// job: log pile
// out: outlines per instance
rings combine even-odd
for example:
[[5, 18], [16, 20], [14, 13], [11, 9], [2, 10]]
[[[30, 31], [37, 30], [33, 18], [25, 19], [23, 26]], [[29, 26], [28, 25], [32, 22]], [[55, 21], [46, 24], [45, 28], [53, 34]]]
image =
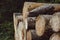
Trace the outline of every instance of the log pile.
[[[17, 30], [19, 38], [17, 39], [20, 40], [60, 40], [60, 6], [57, 5], [60, 5], [60, 4], [53, 4], [39, 3], [31, 3], [27, 2], [24, 4], [23, 13], [22, 15], [17, 17], [16, 19], [17, 19], [16, 25], [14, 25], [18, 27], [17, 28], [15, 31]], [[22, 16], [22, 17], [21, 18], [21, 16]], [[20, 30], [20, 31], [19, 32], [19, 30]]]

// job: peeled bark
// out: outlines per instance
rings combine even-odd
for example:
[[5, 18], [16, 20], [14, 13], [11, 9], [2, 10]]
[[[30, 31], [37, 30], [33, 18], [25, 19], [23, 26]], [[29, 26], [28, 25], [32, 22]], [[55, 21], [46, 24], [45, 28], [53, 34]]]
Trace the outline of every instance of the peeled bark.
[[60, 31], [60, 16], [56, 15], [53, 15], [51, 19], [50, 18], [50, 23], [52, 30], [56, 32]]
[[52, 34], [52, 35], [49, 40], [60, 40], [60, 34], [59, 33], [56, 33]]
[[42, 36], [44, 34], [45, 30], [45, 26], [46, 22], [44, 17], [39, 15], [36, 20], [36, 27], [35, 25], [36, 32], [38, 36]]

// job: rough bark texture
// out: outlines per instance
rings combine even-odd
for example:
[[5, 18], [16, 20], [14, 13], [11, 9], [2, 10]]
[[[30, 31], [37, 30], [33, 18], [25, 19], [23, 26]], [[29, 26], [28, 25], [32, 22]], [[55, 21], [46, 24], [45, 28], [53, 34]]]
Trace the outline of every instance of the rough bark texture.
[[53, 14], [54, 10], [54, 7], [51, 5], [44, 5], [39, 7], [38, 7], [29, 12], [28, 16], [30, 17], [31, 15], [31, 17], [38, 16], [40, 14]]

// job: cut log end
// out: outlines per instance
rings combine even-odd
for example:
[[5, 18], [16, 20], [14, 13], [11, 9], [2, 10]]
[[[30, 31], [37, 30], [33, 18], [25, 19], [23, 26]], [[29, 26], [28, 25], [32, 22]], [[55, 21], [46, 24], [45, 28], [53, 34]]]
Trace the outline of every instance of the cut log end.
[[49, 40], [60, 40], [60, 34], [59, 33], [56, 33], [52, 34], [52, 35]]
[[36, 27], [35, 25], [36, 32], [38, 36], [42, 36], [44, 34], [45, 30], [45, 22], [46, 24], [44, 17], [39, 15], [36, 20]]
[[54, 15], [50, 20], [50, 24], [53, 31], [57, 32], [60, 31], [60, 16], [56, 15]]

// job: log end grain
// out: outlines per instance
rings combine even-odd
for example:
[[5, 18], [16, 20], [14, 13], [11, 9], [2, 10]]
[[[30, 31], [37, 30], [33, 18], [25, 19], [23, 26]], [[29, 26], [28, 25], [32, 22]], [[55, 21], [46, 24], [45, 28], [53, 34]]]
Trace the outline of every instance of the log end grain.
[[45, 30], [45, 22], [46, 24], [44, 17], [39, 15], [36, 19], [36, 23], [35, 30], [36, 28], [36, 33], [38, 36], [42, 36], [44, 34]]
[[56, 32], [60, 31], [60, 17], [58, 15], [54, 15], [50, 20], [50, 23], [52, 30]]
[[60, 40], [60, 34], [59, 33], [56, 33], [52, 34], [52, 35], [49, 40]]

